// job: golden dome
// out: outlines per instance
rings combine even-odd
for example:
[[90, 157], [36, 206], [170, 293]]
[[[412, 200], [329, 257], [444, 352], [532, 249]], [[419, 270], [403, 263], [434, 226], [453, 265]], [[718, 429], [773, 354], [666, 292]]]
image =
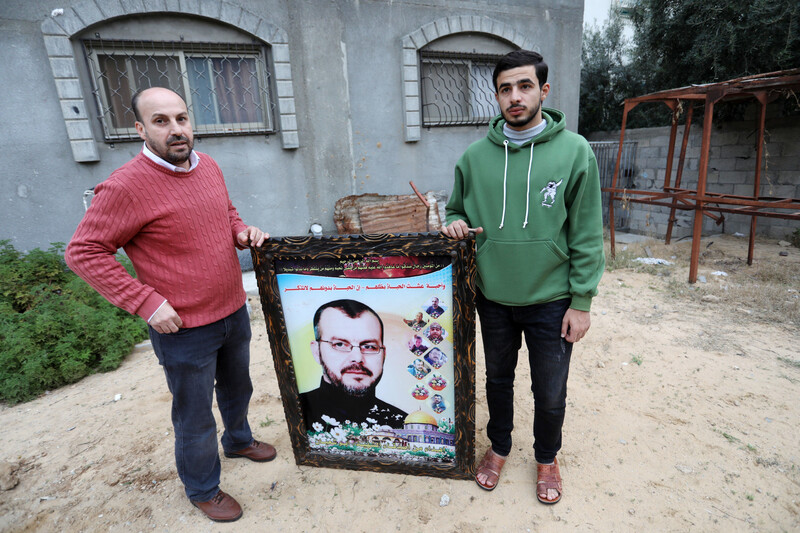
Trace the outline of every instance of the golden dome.
[[420, 410], [410, 413], [405, 419], [404, 424], [429, 424], [434, 426], [438, 426], [436, 419], [432, 416]]

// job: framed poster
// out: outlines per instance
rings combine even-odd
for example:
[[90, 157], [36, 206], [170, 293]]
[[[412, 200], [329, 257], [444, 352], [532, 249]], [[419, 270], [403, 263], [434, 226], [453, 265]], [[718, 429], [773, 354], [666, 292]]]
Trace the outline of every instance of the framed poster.
[[473, 238], [457, 242], [438, 233], [390, 235], [360, 235], [271, 239], [251, 252], [293, 449], [297, 464], [469, 479], [474, 475], [475, 418], [475, 263]]

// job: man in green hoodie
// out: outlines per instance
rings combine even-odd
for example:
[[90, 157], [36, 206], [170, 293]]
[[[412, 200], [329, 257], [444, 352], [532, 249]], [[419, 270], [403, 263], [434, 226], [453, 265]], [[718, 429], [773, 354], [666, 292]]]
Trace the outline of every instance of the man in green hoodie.
[[500, 59], [492, 75], [501, 115], [491, 120], [488, 135], [470, 146], [456, 164], [453, 192], [447, 205], [447, 224], [442, 231], [451, 238], [463, 239], [473, 230], [477, 235], [477, 309], [480, 316], [486, 363], [486, 390], [490, 418], [486, 430], [492, 445], [478, 466], [475, 482], [488, 491], [495, 488], [512, 445], [514, 375], [523, 333], [528, 347], [534, 400], [534, 449], [537, 465], [537, 498], [544, 503], [557, 503], [561, 498], [562, 484], [556, 455], [561, 446], [566, 400], [566, 388], [572, 345], [585, 335], [590, 326], [589, 310], [604, 268], [602, 212], [598, 171], [594, 155], [585, 138], [566, 130], [564, 113], [541, 106], [551, 89], [547, 81], [548, 67], [539, 53], [517, 49]]

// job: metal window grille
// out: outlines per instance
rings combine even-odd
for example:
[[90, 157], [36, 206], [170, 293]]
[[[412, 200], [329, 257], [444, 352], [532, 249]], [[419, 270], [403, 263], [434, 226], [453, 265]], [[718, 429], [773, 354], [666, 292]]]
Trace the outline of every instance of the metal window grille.
[[496, 103], [492, 75], [495, 63], [502, 56], [468, 54], [452, 52], [420, 52], [421, 77], [422, 117], [423, 126], [479, 125], [488, 124], [489, 120], [499, 112]]
[[257, 45], [137, 41], [87, 40], [83, 42], [92, 78], [92, 87], [106, 141], [138, 139], [134, 125], [135, 117], [130, 105], [131, 97], [137, 90], [153, 87], [164, 87], [175, 91], [185, 99], [195, 134], [199, 136], [274, 133], [273, 110], [265, 48]]
[[[618, 153], [619, 143], [612, 141], [594, 142], [589, 143], [595, 155], [598, 165], [601, 187], [611, 187]], [[634, 141], [624, 141], [622, 149], [622, 155], [620, 161], [620, 173], [617, 180], [617, 187], [626, 188], [632, 188], [634, 183], [637, 147], [638, 143]], [[609, 214], [609, 199], [610, 193], [602, 193], [603, 213], [604, 226], [608, 224]], [[622, 228], [627, 226], [628, 211], [623, 208], [615, 218], [617, 228]]]

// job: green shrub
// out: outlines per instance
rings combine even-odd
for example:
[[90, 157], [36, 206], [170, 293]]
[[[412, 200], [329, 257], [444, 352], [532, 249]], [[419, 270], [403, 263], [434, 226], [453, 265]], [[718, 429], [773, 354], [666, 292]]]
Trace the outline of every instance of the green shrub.
[[[47, 252], [36, 248], [26, 254], [18, 252], [6, 239], [0, 242], [0, 400], [12, 404], [28, 400], [47, 390], [78, 381], [88, 374], [116, 369], [135, 344], [147, 337], [147, 327], [143, 321], [110, 304], [87, 284], [68, 269], [63, 259], [64, 244], [55, 242]], [[130, 262], [122, 256], [119, 261], [133, 274]]]

